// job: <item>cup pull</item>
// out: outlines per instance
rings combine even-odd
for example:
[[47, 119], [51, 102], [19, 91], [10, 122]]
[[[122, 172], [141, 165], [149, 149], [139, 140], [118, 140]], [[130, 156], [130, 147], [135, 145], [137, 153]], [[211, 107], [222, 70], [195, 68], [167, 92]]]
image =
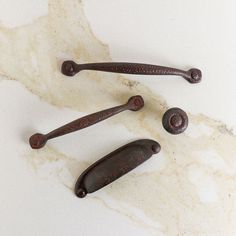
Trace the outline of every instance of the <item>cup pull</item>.
[[87, 193], [91, 193], [96, 191], [102, 188], [111, 183], [135, 168], [150, 158], [154, 154], [158, 153], [161, 149], [160, 144], [155, 141], [147, 139], [142, 139], [130, 143], [123, 146], [102, 158], [93, 164], [89, 167], [81, 174], [76, 183], [75, 188], [75, 194], [80, 198], [86, 197]]
[[78, 64], [73, 61], [64, 61], [61, 68], [61, 72], [65, 75], [68, 76], [73, 76], [79, 72], [83, 70], [92, 70], [108, 72], [119, 73], [129, 74], [150, 75], [172, 75], [181, 76], [186, 80], [191, 83], [197, 83], [201, 81], [202, 75], [201, 71], [199, 69], [193, 68], [187, 71], [182, 70], [173, 68], [156, 65], [144, 64], [137, 63], [115, 62], [96, 63]]

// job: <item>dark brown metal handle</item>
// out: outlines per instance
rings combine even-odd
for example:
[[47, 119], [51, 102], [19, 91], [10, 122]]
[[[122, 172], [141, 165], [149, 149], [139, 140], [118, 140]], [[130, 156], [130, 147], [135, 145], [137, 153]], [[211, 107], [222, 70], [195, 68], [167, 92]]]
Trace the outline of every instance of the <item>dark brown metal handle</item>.
[[92, 70], [108, 72], [119, 73], [131, 74], [150, 75], [174, 75], [181, 76], [189, 82], [192, 83], [197, 83], [201, 81], [202, 75], [201, 71], [199, 69], [193, 68], [187, 71], [177, 69], [163, 66], [146, 64], [134, 63], [116, 62], [98, 63], [78, 64], [73, 61], [64, 61], [61, 68], [61, 72], [65, 75], [70, 76], [74, 76], [74, 75], [82, 70]]
[[154, 154], [158, 153], [161, 149], [160, 145], [156, 141], [147, 139], [144, 139], [135, 141], [123, 146], [97, 161], [83, 172], [78, 179], [75, 188], [75, 194], [80, 198], [86, 197], [87, 193], [91, 193], [96, 191], [111, 183], [135, 168], [142, 163], [147, 160]]
[[128, 101], [128, 102], [123, 105], [118, 106], [108, 109], [91, 114], [73, 121], [59, 128], [54, 130], [49, 133], [44, 135], [44, 134], [37, 133], [31, 136], [29, 140], [30, 145], [34, 149], [38, 149], [44, 146], [48, 140], [56, 137], [60, 136], [79, 130], [90, 126], [108, 118], [126, 110], [137, 111], [141, 109], [144, 105], [144, 103], [143, 98], [139, 95], [131, 97]]

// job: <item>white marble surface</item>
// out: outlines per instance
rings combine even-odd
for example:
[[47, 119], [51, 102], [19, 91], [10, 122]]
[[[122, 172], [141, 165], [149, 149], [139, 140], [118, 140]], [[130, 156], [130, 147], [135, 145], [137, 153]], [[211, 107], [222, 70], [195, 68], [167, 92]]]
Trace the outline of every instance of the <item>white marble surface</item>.
[[[62, 236], [73, 235], [133, 235], [138, 236], [153, 235], [236, 236], [236, 136], [236, 83], [234, 72], [236, 49], [236, 30], [235, 1], [230, 0], [204, 1], [185, 0], [179, 1], [92, 0], [41, 0], [0, 0], [0, 127], [1, 131], [0, 140], [0, 235], [8, 236], [19, 235], [58, 235]], [[152, 138], [160, 142], [162, 151], [140, 167], [109, 186], [81, 200], [75, 197], [73, 190], [74, 183], [81, 172], [94, 161], [122, 145], [138, 138]], [[193, 85], [178, 77], [119, 76], [115, 74], [84, 72], [73, 78], [64, 77], [59, 70], [61, 63], [65, 59], [73, 59], [79, 62], [112, 61], [128, 61], [158, 64], [186, 69], [199, 66], [204, 74], [201, 84]], [[26, 139], [35, 132], [46, 132], [82, 115], [122, 103], [130, 96], [138, 93], [144, 97], [146, 104], [145, 109], [134, 114], [124, 113], [90, 128], [51, 141], [41, 150], [31, 150]], [[164, 131], [161, 125], [161, 117], [168, 107], [179, 106], [188, 112], [190, 123], [186, 133], [178, 136], [171, 136]]]

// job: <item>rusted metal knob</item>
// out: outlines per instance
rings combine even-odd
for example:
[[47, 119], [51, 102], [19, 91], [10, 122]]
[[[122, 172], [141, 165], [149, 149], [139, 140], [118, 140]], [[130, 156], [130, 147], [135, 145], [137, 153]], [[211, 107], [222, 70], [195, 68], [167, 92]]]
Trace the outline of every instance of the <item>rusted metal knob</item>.
[[102, 188], [116, 180], [135, 168], [150, 158], [153, 154], [157, 154], [162, 149], [159, 143], [153, 140], [145, 139], [135, 141], [123, 146], [102, 158], [93, 164], [84, 171], [80, 176], [77, 181], [75, 188], [75, 193], [79, 198], [83, 198], [89, 193], [94, 192]]
[[30, 146], [34, 149], [38, 149], [43, 147], [49, 139], [51, 139], [57, 137], [76, 131], [90, 126], [106, 119], [117, 114], [126, 110], [134, 111], [138, 111], [139, 110], [144, 106], [144, 102], [143, 98], [139, 95], [137, 95], [129, 98], [128, 102], [122, 105], [118, 106], [108, 109], [91, 114], [73, 121], [59, 128], [54, 130], [47, 134], [43, 134], [37, 133], [31, 136], [29, 140]]
[[82, 64], [78, 64], [73, 61], [69, 60], [70, 61], [64, 61], [61, 68], [61, 71], [64, 75], [69, 76], [73, 76], [77, 73], [83, 70], [92, 70], [108, 72], [119, 73], [131, 74], [150, 75], [172, 75], [181, 76], [189, 82], [192, 83], [197, 83], [201, 81], [202, 75], [201, 71], [199, 69], [193, 68], [187, 71], [182, 70], [173, 68], [156, 65], [135, 63], [119, 62], [92, 63]]
[[165, 130], [174, 135], [179, 134], [185, 131], [188, 125], [188, 117], [186, 113], [182, 109], [178, 108], [172, 108], [168, 110], [167, 110], [163, 116], [162, 121], [163, 126], [165, 129]]

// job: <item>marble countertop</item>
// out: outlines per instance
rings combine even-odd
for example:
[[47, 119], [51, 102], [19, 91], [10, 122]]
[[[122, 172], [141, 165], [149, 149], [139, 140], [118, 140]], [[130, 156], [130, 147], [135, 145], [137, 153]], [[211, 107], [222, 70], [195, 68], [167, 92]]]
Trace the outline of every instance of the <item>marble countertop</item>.
[[[236, 235], [236, 95], [235, 63], [236, 49], [236, 29], [235, 0], [202, 1], [187, 0], [179, 1], [170, 1], [150, 0], [146, 1], [124, 0], [113, 1], [105, 0], [40, 0], [0, 0], [0, 132], [0, 235], [9, 236], [20, 235], [24, 236], [41, 235], [45, 236], [90, 235], [116, 236], [121, 235], [149, 236], [156, 235], [231, 236]], [[150, 138], [159, 142], [162, 147], [161, 152], [136, 169], [110, 185], [82, 199], [77, 198], [73, 192], [75, 181], [84, 169], [92, 163], [120, 146], [140, 138]], [[122, 61], [148, 63], [174, 67], [186, 70], [193, 67], [201, 68], [203, 75], [202, 83], [190, 84], [180, 77], [164, 76], [136, 76], [84, 71], [72, 78], [65, 77], [59, 72], [62, 60], [72, 59], [78, 62]], [[124, 103], [129, 97], [138, 94], [143, 95], [146, 107], [137, 113], [126, 112], [84, 130], [52, 140], [41, 150], [31, 150], [27, 139], [35, 132], [45, 133], [65, 123], [87, 114]], [[185, 133], [175, 136], [168, 134], [161, 125], [162, 116], [169, 107], [180, 107], [189, 114], [189, 126]]]

